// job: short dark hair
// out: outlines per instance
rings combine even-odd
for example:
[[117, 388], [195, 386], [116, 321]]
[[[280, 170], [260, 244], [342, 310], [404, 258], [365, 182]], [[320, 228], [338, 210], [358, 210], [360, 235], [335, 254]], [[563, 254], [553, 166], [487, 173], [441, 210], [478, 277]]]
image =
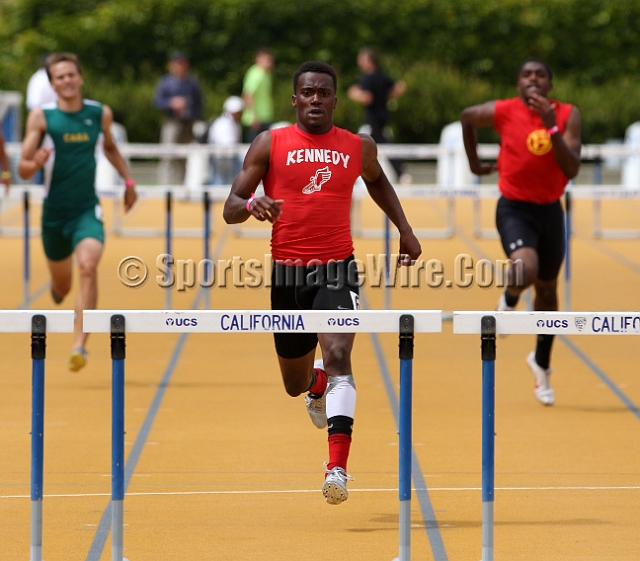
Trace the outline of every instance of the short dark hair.
[[321, 73], [330, 75], [333, 80], [334, 88], [337, 92], [337, 76], [333, 67], [326, 63], [318, 61], [307, 61], [300, 66], [294, 75], [293, 80], [294, 95], [297, 91], [298, 78], [303, 74], [311, 72], [314, 73]]
[[57, 52], [59, 53], [54, 53], [48, 56], [45, 63], [45, 66], [49, 80], [51, 80], [51, 67], [56, 64], [60, 62], [72, 62], [76, 67], [80, 75], [82, 75], [82, 68], [80, 62], [78, 58], [75, 54], [66, 52]]
[[523, 61], [517, 70], [517, 75], [518, 79], [523, 68], [527, 63], [532, 62], [541, 63], [539, 64], [543, 65], [548, 74], [550, 82], [553, 77], [552, 71], [549, 65], [544, 61], [539, 58], [535, 57], [530, 57]]

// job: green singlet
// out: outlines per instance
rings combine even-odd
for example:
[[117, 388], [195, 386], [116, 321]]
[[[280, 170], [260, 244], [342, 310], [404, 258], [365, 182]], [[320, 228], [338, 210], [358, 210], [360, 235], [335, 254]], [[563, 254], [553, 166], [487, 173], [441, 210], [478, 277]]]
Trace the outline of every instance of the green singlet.
[[77, 112], [65, 112], [54, 106], [43, 108], [46, 121], [46, 131], [53, 141], [54, 151], [50, 158], [53, 162], [46, 174], [47, 194], [43, 204], [42, 223], [42, 235], [45, 253], [50, 260], [61, 260], [71, 255], [77, 243], [85, 238], [92, 237], [104, 243], [104, 231], [100, 206], [95, 187], [96, 164], [95, 149], [102, 127], [102, 104], [84, 99], [82, 109]]

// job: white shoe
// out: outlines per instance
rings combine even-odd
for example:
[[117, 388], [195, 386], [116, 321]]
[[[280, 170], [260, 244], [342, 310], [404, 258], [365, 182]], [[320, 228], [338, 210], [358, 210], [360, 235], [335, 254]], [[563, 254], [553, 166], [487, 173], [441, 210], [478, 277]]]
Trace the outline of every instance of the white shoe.
[[[308, 413], [314, 425], [320, 429], [326, 428], [328, 424], [326, 410], [326, 388], [325, 393], [319, 397], [314, 397], [313, 394], [309, 393], [305, 396], [305, 402]], [[316, 369], [324, 370], [323, 359], [319, 359], [314, 362], [313, 368]]]
[[505, 295], [506, 294], [502, 293], [498, 302], [496, 309], [496, 311], [502, 312], [503, 311], [512, 311], [516, 308], [507, 305]]
[[327, 503], [333, 505], [337, 505], [347, 500], [348, 496], [347, 485], [347, 480], [353, 480], [353, 477], [349, 476], [343, 468], [336, 466], [330, 470], [326, 470], [326, 462], [325, 464], [326, 476], [325, 481], [322, 487], [322, 491]]
[[555, 401], [554, 391], [551, 387], [550, 382], [550, 375], [552, 372], [552, 368], [543, 369], [535, 360], [535, 351], [532, 351], [526, 358], [526, 362], [533, 374], [535, 381], [534, 395], [537, 400], [544, 405], [553, 405]]

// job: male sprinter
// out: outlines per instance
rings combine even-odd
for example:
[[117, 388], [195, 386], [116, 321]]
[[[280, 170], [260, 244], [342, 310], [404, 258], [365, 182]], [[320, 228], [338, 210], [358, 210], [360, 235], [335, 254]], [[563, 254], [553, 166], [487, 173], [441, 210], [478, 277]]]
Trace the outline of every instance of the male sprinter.
[[[509, 272], [508, 285], [498, 304], [498, 311], [513, 310], [523, 290], [533, 284], [535, 288], [534, 310], [553, 311], [558, 309], [557, 278], [565, 253], [564, 215], [560, 200], [568, 181], [577, 175], [580, 167], [581, 138], [581, 118], [577, 107], [547, 98], [552, 88], [552, 71], [546, 63], [536, 58], [530, 58], [523, 62], [518, 71], [517, 88], [520, 95], [512, 99], [492, 101], [465, 109], [461, 115], [464, 143], [471, 170], [476, 175], [486, 175], [496, 170], [496, 165], [480, 162], [477, 151], [477, 139], [476, 128], [492, 126], [501, 136], [501, 147], [497, 165], [500, 174], [498, 184], [502, 195], [497, 204], [496, 223], [505, 252], [512, 261], [523, 260], [523, 282], [517, 285], [513, 268]], [[550, 356], [554, 335], [538, 335], [536, 349], [525, 358], [535, 378], [534, 396], [543, 405], [552, 405], [556, 399], [550, 384]]]
[[[54, 53], [47, 58], [46, 67], [50, 82], [58, 97], [57, 103], [32, 110], [28, 116], [22, 154], [18, 170], [23, 179], [31, 178], [52, 157], [54, 161], [46, 182], [48, 187], [42, 213], [42, 238], [51, 278], [51, 295], [56, 304], [60, 304], [71, 288], [72, 276], [72, 256], [74, 252], [79, 270], [79, 291], [75, 306], [76, 319], [73, 345], [69, 361], [69, 369], [76, 372], [86, 365], [87, 359], [85, 344], [87, 337], [82, 328], [82, 310], [95, 308], [97, 304], [97, 266], [103, 250], [104, 238], [102, 211], [95, 189], [96, 160], [95, 149], [100, 133], [104, 134], [103, 149], [107, 158], [125, 180], [124, 208], [127, 212], [136, 200], [135, 184], [111, 135], [110, 128], [113, 118], [111, 109], [107, 106], [81, 98], [83, 81], [81, 65], [76, 56], [69, 53]], [[53, 139], [53, 148], [39, 148], [46, 133]]]
[[[376, 144], [369, 135], [356, 135], [333, 125], [333, 112], [336, 106], [337, 79], [334, 69], [325, 63], [312, 61], [302, 64], [294, 76], [292, 104], [296, 111], [296, 125], [263, 132], [252, 143], [224, 207], [224, 217], [227, 223], [242, 223], [251, 217], [273, 223], [271, 245], [275, 265], [272, 276], [271, 305], [274, 310], [337, 309], [358, 309], [358, 280], [354, 260], [350, 224], [350, 213], [353, 185], [358, 176], [362, 177], [372, 198], [400, 231], [400, 264], [409, 265], [421, 254], [421, 247], [406, 218], [394, 190], [378, 164]], [[328, 504], [339, 504], [347, 499], [347, 461], [350, 448], [356, 393], [351, 364], [351, 353], [355, 334], [332, 333], [318, 334], [286, 334], [273, 334], [285, 391], [293, 398], [307, 391], [306, 405], [314, 425], [319, 428], [328, 426], [329, 456], [322, 490]], [[262, 180], [266, 195], [255, 198], [254, 192]], [[315, 350], [319, 341], [323, 358], [314, 363]]]

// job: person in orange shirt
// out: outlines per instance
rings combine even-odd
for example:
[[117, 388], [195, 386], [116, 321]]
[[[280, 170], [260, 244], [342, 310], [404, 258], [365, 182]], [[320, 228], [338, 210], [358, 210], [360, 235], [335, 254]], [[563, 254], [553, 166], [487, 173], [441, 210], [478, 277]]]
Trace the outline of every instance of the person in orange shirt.
[[[498, 304], [498, 311], [514, 310], [521, 293], [532, 284], [535, 289], [534, 310], [553, 311], [558, 309], [557, 278], [565, 253], [565, 235], [564, 214], [560, 200], [568, 181], [577, 176], [580, 165], [581, 139], [581, 119], [579, 110], [574, 106], [551, 99], [547, 96], [552, 89], [552, 71], [546, 63], [536, 58], [529, 58], [522, 63], [518, 71], [517, 88], [520, 95], [512, 99], [491, 101], [464, 109], [460, 116], [465, 147], [471, 170], [477, 176], [499, 171], [498, 185], [501, 193], [496, 212], [496, 223], [505, 253], [514, 263], [521, 259], [521, 265], [510, 269], [507, 287]], [[552, 405], [556, 398], [550, 384], [550, 357], [554, 335], [538, 335], [536, 349], [525, 359], [535, 378], [534, 397], [544, 405]], [[477, 128], [491, 126], [501, 135], [501, 146], [497, 164], [480, 162], [477, 151]]]

